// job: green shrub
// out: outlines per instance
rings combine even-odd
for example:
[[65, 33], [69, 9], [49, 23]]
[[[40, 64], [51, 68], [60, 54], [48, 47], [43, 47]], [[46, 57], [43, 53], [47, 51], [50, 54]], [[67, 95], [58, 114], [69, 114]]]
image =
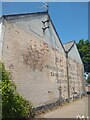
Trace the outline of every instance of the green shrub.
[[30, 118], [34, 117], [34, 114], [32, 108], [31, 103], [30, 103], [27, 101], [20, 95], [16, 92], [16, 87], [12, 81], [10, 79], [10, 74], [6, 69], [5, 71], [5, 67], [4, 64], [0, 63], [0, 89], [2, 97], [2, 118], [6, 120], [7, 119], [13, 119], [13, 120], [17, 118], [25, 118], [30, 117], [28, 118], [32, 117]]

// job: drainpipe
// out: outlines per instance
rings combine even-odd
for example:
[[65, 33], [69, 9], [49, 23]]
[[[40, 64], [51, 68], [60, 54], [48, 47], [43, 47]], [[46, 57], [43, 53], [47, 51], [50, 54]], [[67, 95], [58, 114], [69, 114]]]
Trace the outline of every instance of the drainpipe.
[[70, 88], [69, 77], [69, 73], [68, 69], [69, 71], [68, 66], [68, 52], [66, 50], [66, 66], [67, 78], [68, 90], [68, 102], [70, 102]]

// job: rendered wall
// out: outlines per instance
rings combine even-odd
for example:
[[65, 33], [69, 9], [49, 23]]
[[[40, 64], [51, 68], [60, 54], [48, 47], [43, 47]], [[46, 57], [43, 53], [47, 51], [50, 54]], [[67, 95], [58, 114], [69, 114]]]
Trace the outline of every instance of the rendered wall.
[[[10, 23], [14, 23], [15, 24], [26, 32], [28, 33], [31, 32], [35, 35], [33, 36], [35, 36], [39, 38], [42, 38], [43, 41], [47, 43], [50, 47], [58, 48], [64, 55], [65, 53], [55, 32], [55, 31], [52, 26], [49, 16], [48, 17], [47, 13], [45, 14], [37, 14], [31, 15], [33, 14], [26, 16], [28, 15], [23, 16], [25, 15], [12, 17], [7, 17], [7, 21]], [[48, 28], [44, 31], [43, 32], [43, 28], [44, 28], [46, 27], [50, 27]], [[49, 22], [42, 23], [45, 21], [46, 21], [49, 20]]]
[[82, 67], [79, 63], [74, 60], [73, 61], [70, 57], [69, 60], [69, 65], [68, 63], [69, 73], [68, 71], [69, 75], [70, 89], [70, 97], [72, 97], [75, 91], [76, 93], [77, 91], [78, 96], [81, 92], [82, 90], [82, 76], [81, 78], [82, 74]]
[[[8, 17], [8, 19], [4, 22], [5, 30], [4, 28], [3, 45], [3, 60], [7, 69], [11, 70], [11, 78], [15, 83], [17, 87], [17, 91], [22, 95], [28, 100], [32, 101], [34, 107], [48, 103], [53, 102], [54, 102], [62, 97], [63, 99], [67, 99], [68, 97], [68, 87], [67, 72], [66, 59], [66, 55], [64, 50], [54, 30], [51, 22], [50, 21], [47, 23], [43, 24], [42, 21], [48, 20], [49, 18], [46, 14], [44, 15], [31, 15], [26, 17], [22, 16], [17, 18], [12, 17], [12, 19]], [[77, 50], [76, 51], [76, 47], [75, 47], [69, 52], [68, 57], [68, 66], [69, 70], [68, 72], [69, 80], [70, 86], [69, 84], [70, 93], [70, 97], [72, 97], [74, 92], [80, 93], [82, 89], [82, 76], [83, 66]], [[43, 32], [43, 27], [48, 27], [48, 26], [50, 27]]]
[[78, 50], [75, 44], [74, 45], [70, 51], [69, 50], [68, 56], [73, 60], [78, 62], [76, 63], [79, 63], [82, 67], [83, 65], [83, 64], [80, 57]]
[[78, 95], [81, 94], [85, 91], [84, 86], [85, 86], [84, 77], [84, 71], [82, 62], [78, 52], [77, 49], [76, 45], [75, 44], [68, 54], [69, 59], [67, 60], [69, 61], [68, 65], [69, 71], [69, 75], [70, 89], [70, 97], [72, 97], [75, 91]]
[[3, 60], [7, 69], [9, 69], [11, 72], [11, 77], [14, 81], [17, 87], [17, 91], [27, 99], [31, 101], [35, 107], [40, 105], [48, 103], [53, 102], [59, 99], [60, 92], [58, 89], [59, 85], [62, 88], [61, 95], [63, 98], [67, 98], [67, 85], [66, 66], [66, 59], [65, 54], [58, 49], [51, 47], [47, 44], [43, 38], [37, 36], [36, 37], [34, 33], [30, 31], [29, 33], [19, 27], [13, 23], [12, 23], [5, 22], [4, 40], [3, 45]]

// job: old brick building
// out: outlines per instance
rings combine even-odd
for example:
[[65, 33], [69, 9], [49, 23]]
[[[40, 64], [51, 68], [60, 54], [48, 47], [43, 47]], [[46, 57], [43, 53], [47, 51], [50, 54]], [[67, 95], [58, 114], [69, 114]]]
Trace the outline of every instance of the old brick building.
[[4, 61], [6, 68], [10, 70], [11, 72], [12, 79], [15, 83], [17, 87], [17, 91], [27, 99], [31, 101], [35, 107], [47, 104], [48, 103], [53, 103], [62, 98], [67, 99], [71, 97], [76, 91], [78, 95], [79, 94], [83, 91], [83, 65], [82, 63], [76, 47], [75, 42], [71, 42], [71, 46], [67, 44], [63, 45], [57, 33], [50, 17], [47, 12], [40, 12], [36, 13], [21, 14], [11, 15], [6, 15], [1, 18], [0, 23], [0, 51], [1, 49], [0, 56], [3, 61]]
[[78, 51], [75, 41], [70, 41], [72, 42], [69, 42], [65, 44], [64, 45], [65, 50], [67, 55], [67, 62], [68, 66], [67, 64], [68, 70], [68, 75], [69, 85], [70, 91], [69, 89], [70, 95], [71, 99], [72, 98], [74, 94], [74, 93], [78, 95], [83, 94], [81, 93], [85, 92], [85, 86], [84, 77], [84, 73], [83, 75], [84, 71], [83, 64], [79, 54]]

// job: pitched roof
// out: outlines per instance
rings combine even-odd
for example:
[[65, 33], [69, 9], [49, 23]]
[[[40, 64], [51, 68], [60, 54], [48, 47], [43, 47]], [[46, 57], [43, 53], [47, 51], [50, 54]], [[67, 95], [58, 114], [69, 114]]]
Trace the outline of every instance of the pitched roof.
[[[73, 52], [70, 53], [70, 57], [74, 59], [79, 62], [79, 60], [81, 64], [82, 63], [83, 65], [83, 63], [78, 50], [77, 47], [76, 42], [75, 41], [71, 41], [71, 42], [66, 43], [63, 45], [65, 49], [65, 50], [68, 54], [71, 50]], [[73, 47], [75, 51], [72, 50]], [[74, 47], [74, 45], [75, 45], [75, 46]]]
[[73, 46], [75, 42], [76, 41], [70, 41], [70, 42], [63, 44], [64, 48], [66, 52], [69, 52]]

